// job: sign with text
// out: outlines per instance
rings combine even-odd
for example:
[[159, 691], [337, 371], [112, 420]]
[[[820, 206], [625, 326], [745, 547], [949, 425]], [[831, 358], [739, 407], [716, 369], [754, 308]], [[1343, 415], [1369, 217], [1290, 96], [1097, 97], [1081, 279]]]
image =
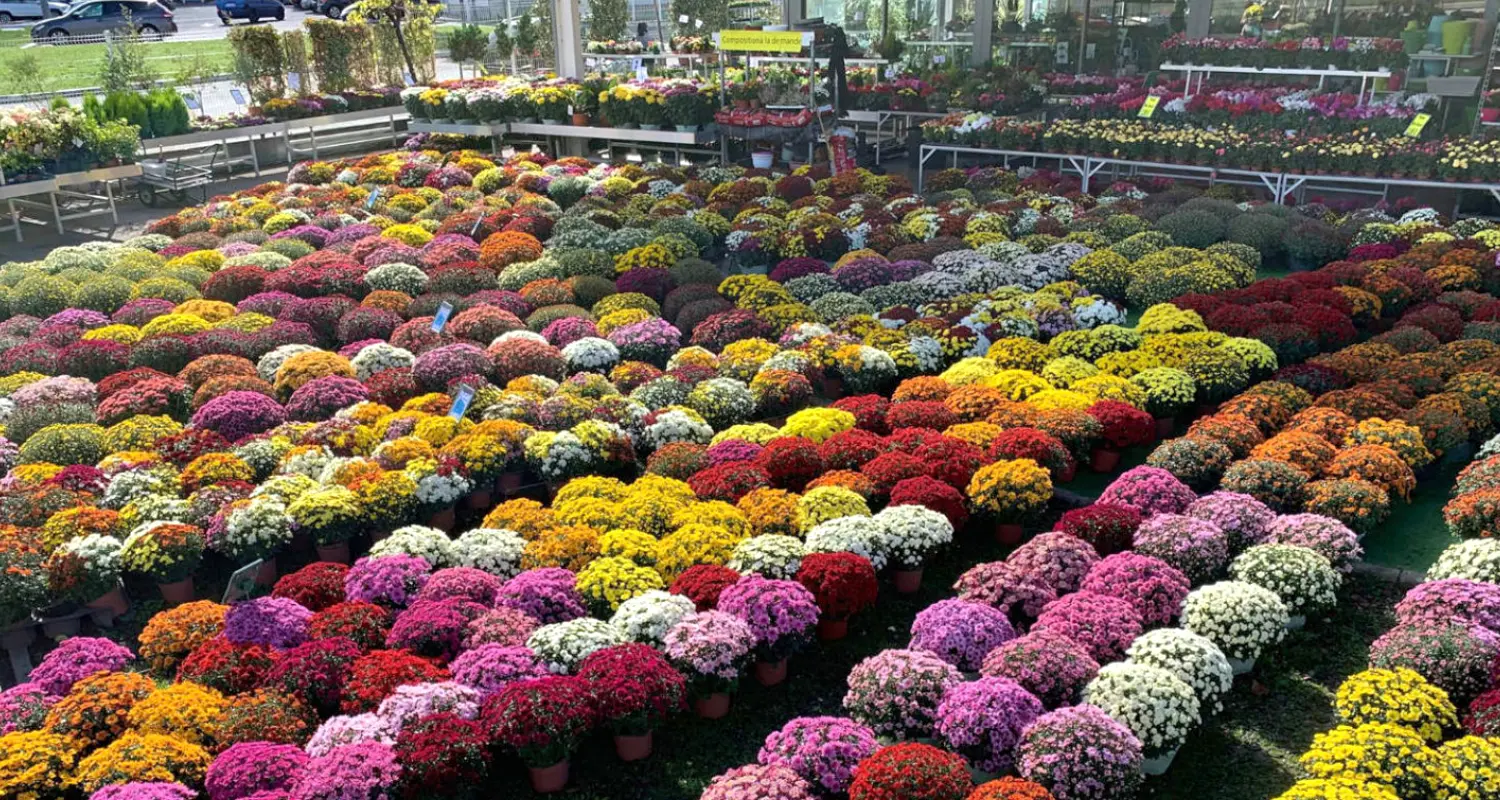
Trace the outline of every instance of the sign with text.
[[1426, 125], [1431, 120], [1431, 115], [1426, 113], [1418, 113], [1412, 119], [1410, 123], [1404, 132], [1405, 136], [1413, 138], [1419, 137]]
[[467, 384], [460, 384], [450, 409], [449, 416], [454, 419], [462, 419], [466, 413], [474, 398], [476, 393], [475, 389]]
[[1160, 96], [1152, 95], [1145, 98], [1138, 114], [1139, 118], [1151, 118], [1154, 114], [1160, 102]]
[[792, 31], [771, 31], [725, 30], [720, 32], [720, 48], [725, 51], [746, 52], [785, 52], [792, 53], [799, 52], [803, 46], [803, 33]]
[[453, 303], [447, 301], [443, 301], [438, 308], [434, 317], [431, 327], [435, 333], [441, 333], [443, 329], [446, 325], [454, 309]]
[[366, 210], [373, 210], [379, 201], [380, 196], [382, 191], [381, 187], [377, 187], [367, 198], [366, 203]]
[[244, 95], [240, 89], [236, 88], [231, 88], [230, 93], [232, 98], [235, 103], [242, 106], [246, 104], [246, 101]]

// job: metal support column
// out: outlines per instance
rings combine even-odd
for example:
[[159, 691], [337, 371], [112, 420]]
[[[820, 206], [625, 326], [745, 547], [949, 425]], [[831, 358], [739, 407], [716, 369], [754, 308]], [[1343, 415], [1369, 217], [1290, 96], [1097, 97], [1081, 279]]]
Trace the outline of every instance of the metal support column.
[[1203, 38], [1209, 35], [1213, 3], [1212, 0], [1188, 0], [1186, 35], [1195, 38]]
[[992, 37], [997, 4], [1002, 0], [975, 0], [973, 46], [971, 50], [971, 65], [977, 67], [986, 65], [991, 61], [993, 48]]
[[582, 50], [581, 14], [579, 8], [579, 0], [550, 0], [554, 5], [554, 49], [556, 56], [556, 68], [559, 77], [580, 79], [585, 73]]

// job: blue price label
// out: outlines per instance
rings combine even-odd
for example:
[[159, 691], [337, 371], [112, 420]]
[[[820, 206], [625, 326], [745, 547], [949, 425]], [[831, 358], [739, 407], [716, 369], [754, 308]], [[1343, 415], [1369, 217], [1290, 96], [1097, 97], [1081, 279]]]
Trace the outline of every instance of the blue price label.
[[201, 107], [197, 99], [191, 95], [184, 95], [184, 101], [188, 108], [195, 110], [199, 110]]
[[471, 230], [470, 237], [471, 239], [477, 237], [477, 235], [484, 222], [484, 217], [482, 211], [478, 216]]
[[296, 73], [289, 73], [287, 77], [288, 86], [295, 92], [300, 92], [301, 86], [300, 74]]
[[437, 310], [432, 323], [432, 330], [437, 333], [441, 333], [443, 329], [446, 325], [452, 313], [453, 309], [452, 303], [448, 301], [444, 301], [440, 305]]
[[379, 200], [381, 192], [381, 187], [377, 187], [368, 197], [365, 204], [367, 210], [374, 209]]
[[455, 419], [460, 419], [464, 417], [475, 396], [475, 389], [467, 384], [460, 384], [450, 409], [449, 416]]
[[232, 88], [230, 91], [231, 96], [235, 103], [242, 106], [246, 104], [245, 96], [241, 90], [237, 88]]

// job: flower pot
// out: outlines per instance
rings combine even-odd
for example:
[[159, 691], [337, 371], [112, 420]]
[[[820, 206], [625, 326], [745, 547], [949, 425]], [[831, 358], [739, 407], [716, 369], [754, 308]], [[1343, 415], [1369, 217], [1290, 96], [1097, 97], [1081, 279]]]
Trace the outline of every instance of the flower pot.
[[1120, 451], [1104, 448], [1093, 448], [1090, 457], [1090, 467], [1095, 473], [1106, 474], [1112, 473], [1118, 466], [1121, 456]]
[[1022, 525], [1014, 523], [999, 523], [994, 526], [994, 537], [999, 544], [1006, 545], [1018, 545], [1022, 540], [1024, 534]]
[[500, 475], [495, 484], [495, 491], [502, 496], [507, 497], [516, 493], [520, 490], [523, 482], [523, 475], [519, 472], [512, 472], [508, 471]]
[[1158, 439], [1163, 440], [1170, 438], [1175, 432], [1175, 418], [1168, 417], [1166, 418], [1155, 418], [1156, 430], [1156, 435]]
[[465, 502], [467, 508], [471, 509], [480, 510], [488, 508], [491, 504], [491, 489], [481, 489], [473, 491], [466, 497]]
[[823, 382], [823, 394], [825, 398], [831, 401], [838, 400], [844, 396], [844, 383], [843, 379], [839, 377], [825, 376]]
[[1169, 769], [1181, 745], [1154, 758], [1144, 759], [1141, 766], [1142, 775], [1153, 776], [1162, 775]]
[[[775, 686], [785, 681], [787, 676], [787, 659], [784, 658], [776, 662], [757, 661], [753, 669], [756, 680], [763, 686]], [[724, 695], [727, 703], [728, 696]]]
[[769, 151], [756, 151], [752, 153], [752, 164], [754, 168], [761, 169], [769, 169], [773, 163], [774, 155]]
[[431, 515], [428, 520], [429, 526], [447, 532], [451, 532], [455, 525], [456, 519], [455, 507], [449, 505], [448, 507]]
[[346, 540], [329, 545], [316, 545], [316, 552], [319, 561], [334, 563], [348, 564], [350, 560], [350, 546]]
[[170, 583], [159, 583], [158, 587], [164, 600], [169, 607], [191, 602], [195, 599], [193, 579], [189, 577], [184, 580]]
[[695, 698], [695, 710], [699, 717], [706, 719], [720, 719], [728, 714], [730, 706], [730, 697], [727, 693], [719, 692], [703, 697]]
[[1066, 467], [1058, 471], [1054, 478], [1054, 483], [1067, 483], [1072, 481], [1076, 476], [1076, 464], [1070, 462]]
[[123, 587], [117, 584], [114, 589], [85, 604], [87, 608], [109, 612], [114, 616], [124, 615], [128, 610], [128, 604], [124, 594]]
[[921, 568], [909, 570], [894, 570], [893, 577], [896, 591], [901, 594], [912, 594], [918, 591], [921, 587], [923, 572]]
[[1442, 457], [1443, 463], [1451, 465], [1464, 465], [1469, 463], [1473, 457], [1473, 446], [1471, 442], [1466, 441], [1454, 446], [1443, 452]]
[[1480, 109], [1480, 115], [1483, 122], [1493, 122], [1500, 121], [1500, 107], [1487, 107]]
[[1232, 674], [1237, 676], [1249, 673], [1253, 668], [1256, 660], [1255, 658], [1245, 659], [1237, 659], [1231, 657], [1227, 659], [1232, 669]]
[[567, 786], [569, 775], [569, 763], [566, 759], [548, 767], [529, 767], [528, 770], [533, 791], [540, 794], [556, 793], [563, 790]]
[[582, 113], [574, 113], [571, 117], [571, 121], [574, 126], [590, 126], [590, 118], [588, 114]]
[[1463, 55], [1466, 46], [1470, 40], [1474, 23], [1471, 19], [1442, 22], [1441, 29], [1441, 36], [1443, 52], [1447, 55]]
[[263, 558], [255, 573], [254, 579], [257, 584], [268, 587], [273, 586], [276, 582], [278, 575], [277, 561], [275, 556]]
[[71, 615], [43, 621], [41, 627], [44, 635], [55, 640], [59, 640], [77, 635], [81, 626], [81, 617], [77, 615]]
[[1307, 620], [1306, 615], [1302, 614], [1290, 615], [1285, 625], [1286, 630], [1293, 631], [1302, 629], [1305, 625]]
[[1219, 403], [1203, 403], [1196, 406], [1195, 413], [1197, 417], [1211, 416], [1219, 412]]
[[1413, 30], [1403, 30], [1400, 37], [1403, 43], [1403, 52], [1408, 55], [1416, 54], [1425, 46], [1427, 39], [1427, 34], [1425, 30], [1415, 29]]
[[645, 735], [633, 736], [617, 735], [613, 736], [617, 756], [623, 761], [628, 762], [641, 760], [650, 756], [653, 748], [653, 738], [652, 733], [648, 731]]
[[848, 630], [848, 619], [838, 619], [836, 620], [819, 620], [818, 625], [818, 636], [821, 641], [836, 641], [846, 637]]

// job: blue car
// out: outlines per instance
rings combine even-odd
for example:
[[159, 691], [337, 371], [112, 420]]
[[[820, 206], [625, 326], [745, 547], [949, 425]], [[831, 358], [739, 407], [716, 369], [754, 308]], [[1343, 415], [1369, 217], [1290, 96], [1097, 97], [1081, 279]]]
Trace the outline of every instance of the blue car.
[[283, 20], [285, 16], [285, 8], [279, 0], [216, 0], [217, 14], [224, 25], [230, 25], [233, 19], [246, 19], [253, 24], [265, 19]]

